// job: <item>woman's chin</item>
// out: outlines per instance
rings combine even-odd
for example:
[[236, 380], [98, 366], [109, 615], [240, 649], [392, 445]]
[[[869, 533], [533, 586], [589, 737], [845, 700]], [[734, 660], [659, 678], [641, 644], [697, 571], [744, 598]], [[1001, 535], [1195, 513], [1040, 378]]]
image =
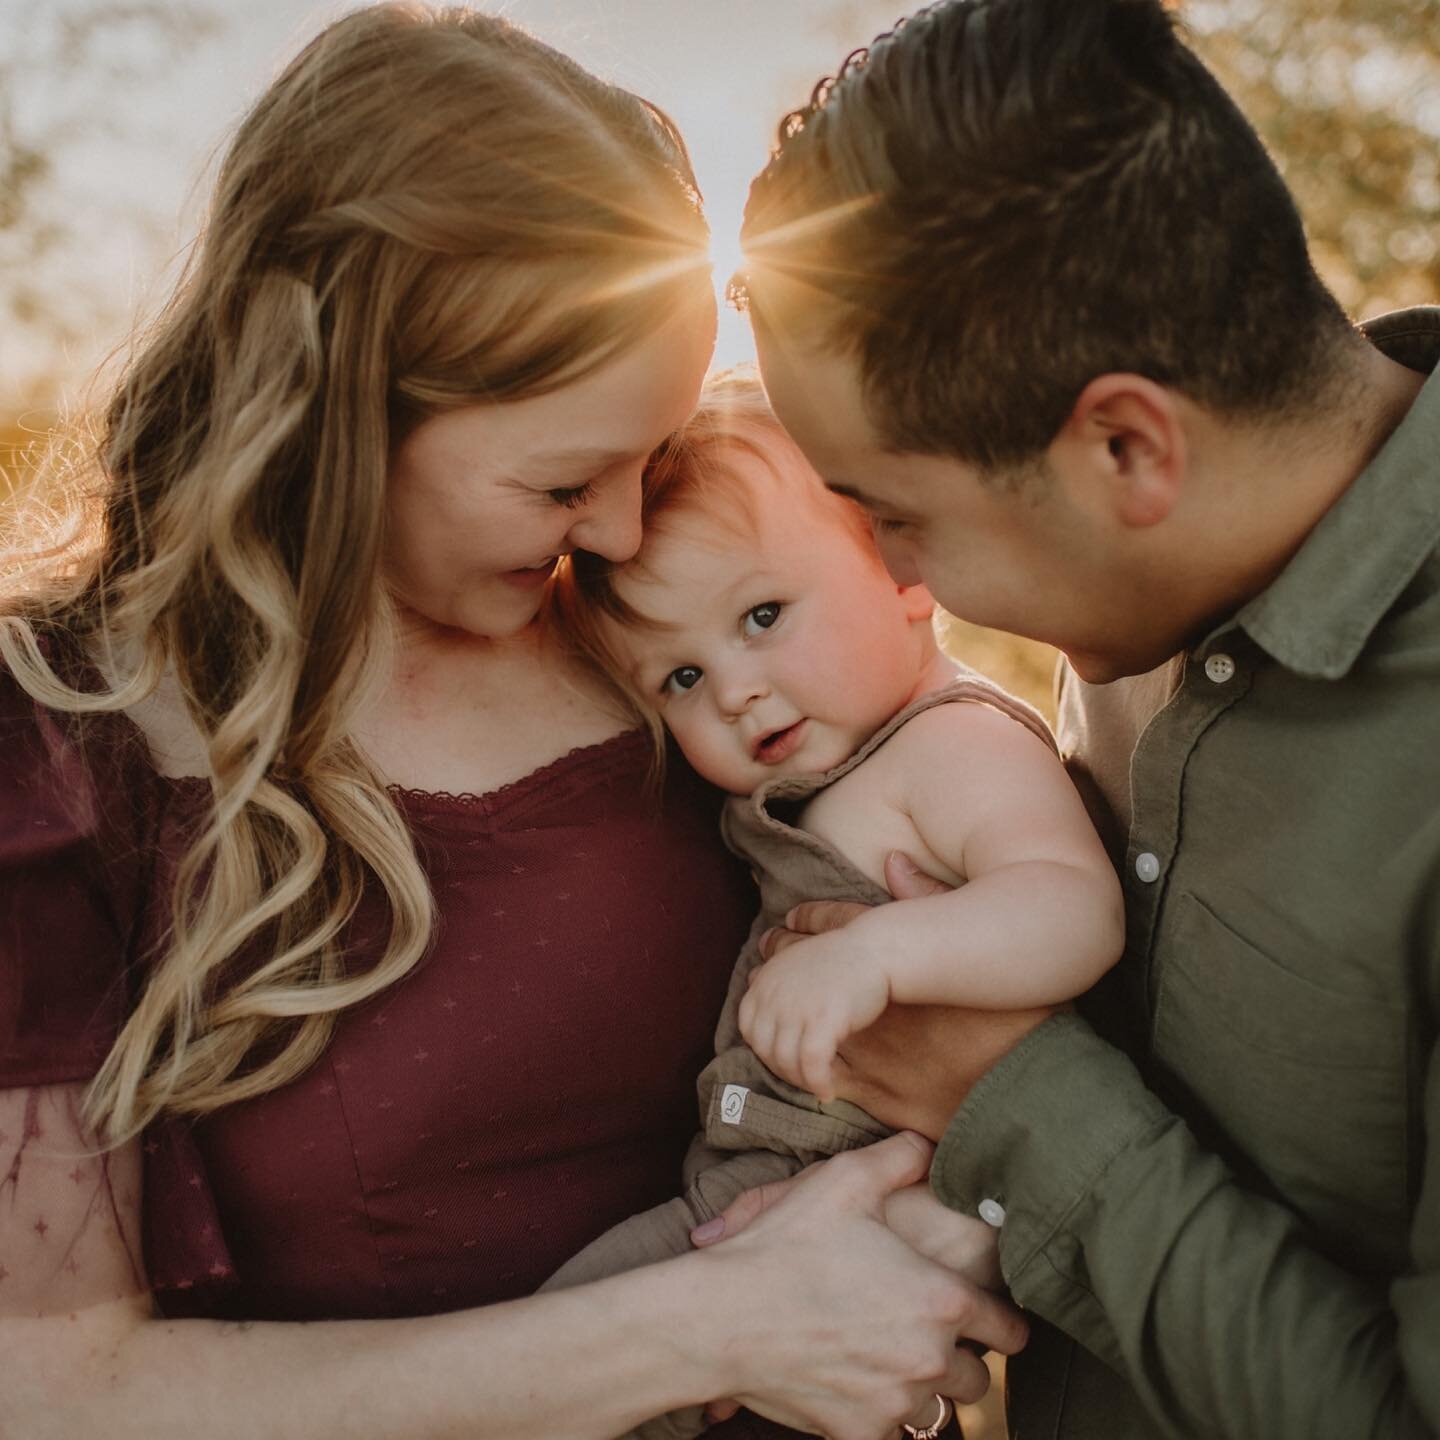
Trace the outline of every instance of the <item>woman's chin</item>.
[[437, 639], [451, 643], [471, 641], [504, 641], [522, 636], [536, 625], [543, 603], [543, 589], [531, 593], [495, 586], [490, 594], [458, 604], [428, 606], [412, 603], [401, 606], [402, 638], [407, 634], [412, 638], [427, 631]]

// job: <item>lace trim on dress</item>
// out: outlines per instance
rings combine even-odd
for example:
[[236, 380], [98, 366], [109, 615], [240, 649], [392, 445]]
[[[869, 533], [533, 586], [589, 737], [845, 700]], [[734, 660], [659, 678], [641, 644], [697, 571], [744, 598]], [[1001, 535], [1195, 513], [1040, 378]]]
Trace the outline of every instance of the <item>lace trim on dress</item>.
[[543, 799], [547, 805], [555, 803], [557, 787], [587, 788], [633, 758], [630, 752], [638, 750], [648, 752], [648, 738], [642, 730], [625, 730], [604, 740], [575, 747], [555, 759], [514, 780], [487, 792], [455, 792], [389, 784], [386, 791], [408, 808], [427, 809], [460, 814], [476, 814], [493, 818], [497, 813], [526, 805], [534, 796]]
[[[493, 806], [518, 792], [526, 791], [536, 784], [552, 779], [582, 762], [588, 763], [613, 747], [622, 751], [643, 735], [639, 729], [621, 732], [604, 740], [575, 747], [555, 759], [512, 781], [486, 792], [460, 792], [390, 784], [385, 785], [386, 792], [403, 802], [461, 809], [482, 809]], [[158, 778], [172, 786], [209, 790], [210, 780], [205, 775], [187, 774], [163, 775], [157, 772]]]

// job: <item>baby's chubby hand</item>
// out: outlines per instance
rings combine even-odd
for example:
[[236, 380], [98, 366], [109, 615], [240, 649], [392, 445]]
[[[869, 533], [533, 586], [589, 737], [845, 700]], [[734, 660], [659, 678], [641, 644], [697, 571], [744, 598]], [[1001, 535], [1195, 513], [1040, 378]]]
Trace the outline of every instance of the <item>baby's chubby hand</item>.
[[842, 930], [800, 939], [749, 974], [749, 989], [739, 1008], [738, 1021], [742, 1035], [762, 1061], [782, 1078], [813, 1093], [820, 1100], [835, 1099], [833, 1067], [838, 1047], [846, 1038], [876, 1021], [890, 1002], [890, 985], [884, 966], [873, 953], [860, 950]]

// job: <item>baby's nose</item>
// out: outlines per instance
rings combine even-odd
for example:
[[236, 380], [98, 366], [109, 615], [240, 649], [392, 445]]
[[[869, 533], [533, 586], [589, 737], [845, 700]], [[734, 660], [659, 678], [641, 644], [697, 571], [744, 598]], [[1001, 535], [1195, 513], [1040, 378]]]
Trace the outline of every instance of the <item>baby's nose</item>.
[[738, 718], [746, 713], [752, 704], [768, 695], [768, 688], [761, 677], [754, 675], [737, 675], [725, 681], [718, 689], [718, 700], [723, 712], [733, 718]]

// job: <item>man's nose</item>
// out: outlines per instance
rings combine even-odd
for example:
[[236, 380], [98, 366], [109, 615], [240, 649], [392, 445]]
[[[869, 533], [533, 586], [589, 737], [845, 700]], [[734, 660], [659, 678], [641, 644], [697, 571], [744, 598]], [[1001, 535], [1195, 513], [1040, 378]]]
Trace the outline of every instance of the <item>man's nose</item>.
[[640, 473], [638, 467], [632, 476], [614, 478], [599, 488], [599, 492], [586, 503], [580, 516], [570, 528], [567, 537], [568, 548], [585, 550], [617, 563], [629, 560], [639, 549], [642, 538]]
[[923, 578], [917, 563], [913, 547], [902, 535], [876, 527], [874, 531], [876, 545], [886, 569], [898, 585], [911, 586], [923, 583]]

